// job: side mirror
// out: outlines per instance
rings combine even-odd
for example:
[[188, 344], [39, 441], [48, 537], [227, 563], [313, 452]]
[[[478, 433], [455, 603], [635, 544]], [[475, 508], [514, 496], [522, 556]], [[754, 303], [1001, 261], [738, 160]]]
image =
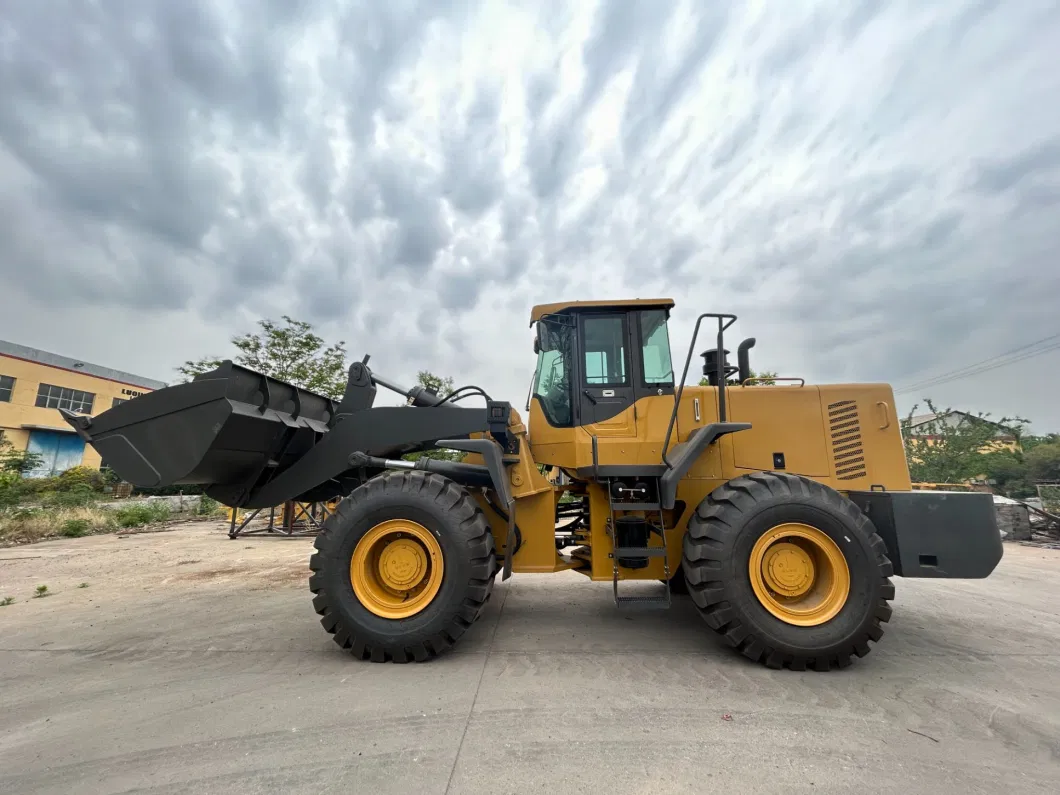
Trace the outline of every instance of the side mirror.
[[540, 328], [538, 325], [535, 329], [535, 334], [533, 344], [533, 350], [535, 355], [539, 354], [541, 349], [540, 340]]

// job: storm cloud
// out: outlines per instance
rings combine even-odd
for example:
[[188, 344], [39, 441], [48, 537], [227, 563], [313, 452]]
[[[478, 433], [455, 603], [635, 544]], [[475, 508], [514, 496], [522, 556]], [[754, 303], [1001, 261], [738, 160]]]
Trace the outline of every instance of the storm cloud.
[[[696, 315], [707, 310], [739, 313], [736, 333], [756, 337], [755, 365], [812, 380], [887, 381], [900, 388], [1060, 332], [1060, 105], [1054, 43], [1060, 40], [1060, 9], [1055, 4], [830, 0], [757, 6], [733, 2], [527, 2], [312, 0], [293, 2], [13, 2], [0, 3], [0, 280], [5, 296], [0, 337], [167, 380], [184, 359], [229, 352], [228, 338], [252, 329], [257, 318], [296, 315], [392, 377], [409, 380], [424, 368], [521, 403], [534, 365], [527, 316], [533, 303], [569, 299], [670, 296], [677, 300], [672, 343], [682, 359]], [[1060, 354], [932, 388], [926, 396], [960, 408], [1029, 417], [1039, 431], [1060, 430]], [[925, 395], [902, 391], [903, 410]]]

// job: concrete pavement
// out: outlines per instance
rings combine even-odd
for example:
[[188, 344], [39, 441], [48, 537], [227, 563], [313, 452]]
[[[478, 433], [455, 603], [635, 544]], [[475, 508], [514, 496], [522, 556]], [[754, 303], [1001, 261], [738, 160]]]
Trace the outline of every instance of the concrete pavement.
[[[669, 612], [627, 616], [613, 609], [609, 584], [592, 584], [575, 574], [517, 577], [498, 588], [485, 616], [449, 655], [426, 665], [374, 665], [351, 660], [319, 628], [305, 583], [309, 539], [227, 539], [218, 526], [120, 538], [108, 536], [0, 549], [0, 598], [15, 590], [18, 602], [0, 609], [0, 793], [328, 793], [515, 793], [884, 792], [1055, 793], [1060, 769], [1060, 552], [1010, 545], [995, 577], [983, 582], [899, 581], [895, 613], [882, 644], [848, 670], [829, 674], [777, 672], [746, 662], [715, 639], [684, 598]], [[41, 600], [30, 596], [40, 581], [55, 593]]]

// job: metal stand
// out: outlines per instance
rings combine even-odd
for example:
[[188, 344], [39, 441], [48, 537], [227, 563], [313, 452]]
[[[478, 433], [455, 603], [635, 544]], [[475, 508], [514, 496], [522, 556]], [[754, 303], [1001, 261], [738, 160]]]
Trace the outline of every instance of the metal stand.
[[284, 532], [288, 535], [310, 536], [315, 535], [321, 530], [324, 522], [332, 512], [326, 503], [292, 503], [287, 503], [285, 514]]
[[230, 539], [235, 539], [241, 536], [249, 536], [274, 535], [286, 537], [304, 537], [317, 535], [322, 528], [324, 522], [332, 512], [326, 503], [304, 503], [288, 502], [283, 505], [283, 523], [277, 527], [276, 506], [269, 508], [269, 520], [267, 526], [251, 529], [247, 528], [264, 508], [258, 508], [237, 523], [237, 511], [233, 509], [228, 534]]
[[255, 510], [244, 518], [237, 526], [237, 509], [232, 509], [231, 514], [230, 525], [228, 534], [230, 539], [235, 539], [241, 535], [256, 535], [265, 532], [274, 533], [275, 508], [270, 508], [269, 523], [266, 529], [246, 530], [251, 521], [264, 509], [260, 508]]

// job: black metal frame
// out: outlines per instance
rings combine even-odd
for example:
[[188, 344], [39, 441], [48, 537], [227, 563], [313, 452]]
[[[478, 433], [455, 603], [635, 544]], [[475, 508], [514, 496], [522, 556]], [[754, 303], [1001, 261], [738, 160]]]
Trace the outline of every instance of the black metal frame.
[[[228, 537], [234, 539], [245, 536], [302, 537], [316, 536], [323, 528], [323, 524], [331, 513], [325, 503], [305, 503], [289, 500], [284, 506], [270, 506], [268, 524], [263, 528], [247, 529], [250, 525], [265, 508], [256, 508], [237, 523], [236, 514], [238, 509], [233, 509], [229, 524]], [[297, 513], [277, 528], [276, 523], [276, 509], [291, 504]], [[300, 518], [305, 518], [301, 529], [295, 530]], [[319, 509], [321, 517], [314, 516], [315, 509]]]

